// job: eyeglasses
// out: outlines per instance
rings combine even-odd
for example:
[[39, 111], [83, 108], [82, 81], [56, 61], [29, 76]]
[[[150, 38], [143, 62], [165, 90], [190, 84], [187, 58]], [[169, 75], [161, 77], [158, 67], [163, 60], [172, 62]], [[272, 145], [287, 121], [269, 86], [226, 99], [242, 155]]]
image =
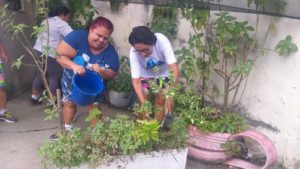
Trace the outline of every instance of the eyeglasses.
[[150, 49], [148, 48], [144, 48], [142, 49], [138, 49], [140, 50], [135, 49], [135, 52], [140, 53], [145, 53], [150, 51]]

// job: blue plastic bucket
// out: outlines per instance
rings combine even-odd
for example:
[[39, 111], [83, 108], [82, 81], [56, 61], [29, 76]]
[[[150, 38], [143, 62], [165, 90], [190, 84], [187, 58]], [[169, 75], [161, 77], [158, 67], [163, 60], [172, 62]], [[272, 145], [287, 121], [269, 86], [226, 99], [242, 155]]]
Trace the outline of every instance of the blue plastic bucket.
[[82, 106], [85, 106], [94, 103], [94, 98], [103, 91], [103, 79], [97, 74], [96, 73], [89, 70], [87, 70], [84, 75], [80, 76], [82, 75], [75, 74], [73, 78], [73, 82], [72, 99], [75, 104]]

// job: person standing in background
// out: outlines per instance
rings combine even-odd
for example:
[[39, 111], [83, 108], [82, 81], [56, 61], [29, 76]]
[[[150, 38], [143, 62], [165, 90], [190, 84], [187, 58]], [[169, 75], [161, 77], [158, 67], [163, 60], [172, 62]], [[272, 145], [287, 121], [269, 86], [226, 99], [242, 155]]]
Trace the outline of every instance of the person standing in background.
[[9, 123], [13, 123], [17, 121], [17, 119], [12, 113], [7, 111], [7, 107], [6, 106], [7, 102], [6, 93], [5, 86], [6, 88], [5, 79], [3, 68], [3, 62], [4, 64], [8, 63], [8, 57], [7, 52], [1, 40], [0, 41], [0, 120]]
[[[48, 77], [49, 85], [50, 90], [54, 97], [56, 95], [56, 91], [59, 86], [60, 78], [62, 74], [62, 68], [57, 62], [55, 58], [57, 56], [55, 51], [57, 46], [62, 39], [71, 32], [74, 30], [69, 26], [68, 21], [70, 20], [71, 14], [70, 10], [66, 6], [61, 6], [52, 11], [49, 14], [49, 18], [43, 21], [42, 24], [46, 27], [44, 31], [39, 34], [36, 40], [34, 47], [33, 46], [36, 56], [42, 57], [46, 57], [47, 61], [47, 65], [46, 72]], [[32, 92], [31, 99], [33, 104], [39, 104], [43, 102], [39, 98], [40, 94], [43, 83], [41, 73], [37, 69], [37, 73], [32, 85]]]

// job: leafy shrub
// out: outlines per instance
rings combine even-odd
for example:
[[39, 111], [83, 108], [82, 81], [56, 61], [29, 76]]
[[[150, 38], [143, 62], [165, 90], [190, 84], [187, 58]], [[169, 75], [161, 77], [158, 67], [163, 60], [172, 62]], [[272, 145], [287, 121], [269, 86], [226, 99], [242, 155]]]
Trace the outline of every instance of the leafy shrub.
[[59, 168], [75, 166], [77, 166], [87, 161], [88, 159], [88, 155], [86, 151], [81, 151], [86, 148], [86, 141], [84, 135], [85, 134], [80, 131], [80, 129], [74, 129], [73, 131], [67, 134], [63, 133], [59, 134], [59, 139], [55, 142], [48, 142], [43, 145], [39, 150], [39, 154], [43, 159], [43, 161], [47, 164], [49, 160], [55, 163], [55, 165]]
[[156, 121], [143, 121], [135, 122], [131, 120], [126, 116], [119, 116], [115, 119], [106, 119], [103, 121], [98, 122], [96, 126], [91, 126], [85, 130], [76, 129], [66, 134], [61, 134], [57, 142], [47, 142], [39, 149], [39, 153], [45, 163], [52, 163], [59, 168], [77, 166], [83, 163], [89, 163], [90, 167], [95, 167], [104, 163], [109, 162], [112, 158], [116, 158], [120, 155], [132, 155], [138, 152], [145, 152], [169, 149], [177, 149], [186, 147], [187, 133], [186, 128], [176, 124], [183, 124], [183, 122], [178, 119], [174, 122], [170, 131], [164, 131], [160, 130], [160, 124]]
[[237, 113], [226, 113], [220, 112], [220, 110], [216, 108], [213, 108], [209, 106], [203, 107], [201, 103], [202, 100], [200, 96], [196, 93], [192, 91], [186, 91], [188, 92], [183, 92], [175, 97], [176, 105], [176, 112], [179, 113], [181, 118], [187, 123], [196, 126], [200, 131], [207, 132], [217, 132], [236, 133], [244, 130], [247, 128], [246, 121]]
[[125, 72], [121, 72], [118, 77], [108, 82], [107, 87], [109, 90], [113, 90], [119, 92], [128, 92], [132, 91], [131, 76], [129, 73]]

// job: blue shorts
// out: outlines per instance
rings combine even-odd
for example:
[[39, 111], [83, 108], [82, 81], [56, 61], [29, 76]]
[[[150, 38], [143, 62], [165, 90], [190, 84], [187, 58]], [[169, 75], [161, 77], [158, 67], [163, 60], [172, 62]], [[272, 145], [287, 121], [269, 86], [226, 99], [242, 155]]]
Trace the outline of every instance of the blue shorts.
[[[70, 102], [74, 103], [72, 99], [72, 93], [73, 85], [72, 81], [74, 74], [72, 70], [68, 69], [64, 69], [63, 75], [61, 79], [62, 98], [62, 102]], [[94, 103], [102, 103], [104, 100], [102, 92], [101, 94], [97, 95], [94, 99]]]

